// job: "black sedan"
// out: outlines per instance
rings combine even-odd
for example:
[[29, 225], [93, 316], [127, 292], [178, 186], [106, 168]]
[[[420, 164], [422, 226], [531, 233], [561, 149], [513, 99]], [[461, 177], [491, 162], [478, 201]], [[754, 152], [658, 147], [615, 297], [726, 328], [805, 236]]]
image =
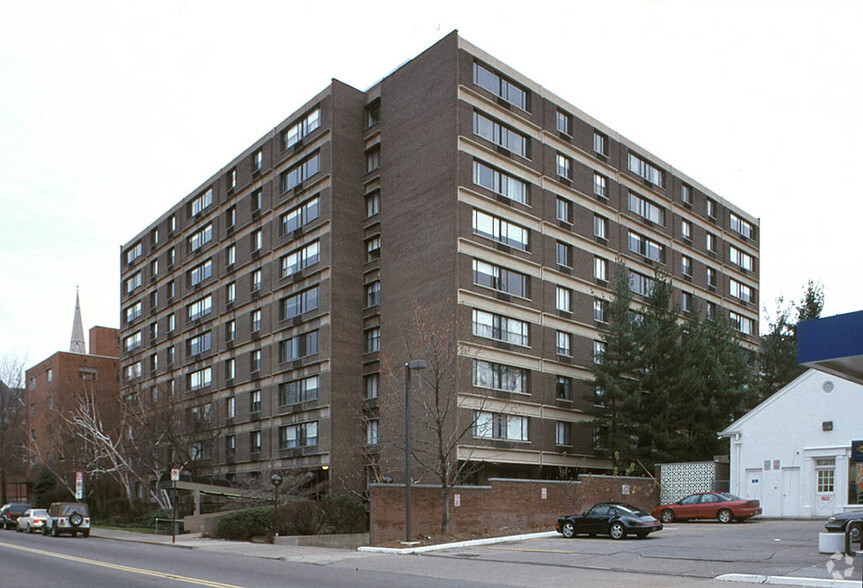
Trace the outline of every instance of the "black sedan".
[[599, 534], [610, 535], [612, 539], [622, 539], [627, 535], [633, 535], [642, 539], [652, 532], [658, 531], [663, 528], [662, 523], [643, 510], [628, 503], [607, 502], [597, 504], [583, 514], [562, 516], [558, 520], [554, 529], [568, 539], [580, 534], [586, 534], [592, 537]]
[[845, 533], [847, 529], [851, 528], [852, 542], [860, 542], [863, 534], [863, 510], [855, 510], [835, 514], [829, 518], [825, 526], [827, 532]]

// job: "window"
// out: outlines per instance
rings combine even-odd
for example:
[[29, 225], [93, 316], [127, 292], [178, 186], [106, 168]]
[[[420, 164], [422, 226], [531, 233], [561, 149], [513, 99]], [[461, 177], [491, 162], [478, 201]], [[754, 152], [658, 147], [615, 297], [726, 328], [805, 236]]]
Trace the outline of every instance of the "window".
[[729, 312], [729, 321], [732, 327], [739, 332], [745, 335], [754, 335], [755, 331], [755, 327], [754, 320], [748, 317], [743, 316], [733, 312]]
[[156, 259], [151, 262], [150, 267], [150, 271], [151, 279], [157, 277], [159, 272], [158, 259]]
[[715, 303], [707, 301], [706, 306], [706, 312], [705, 314], [707, 319], [714, 319], [717, 315], [717, 308]]
[[717, 240], [714, 234], [708, 232], [706, 235], [706, 249], [710, 252], [716, 252], [716, 246]]
[[233, 380], [236, 376], [236, 362], [234, 358], [229, 358], [224, 362], [225, 370], [225, 376], [226, 380]]
[[253, 373], [261, 371], [261, 359], [262, 355], [261, 350], [252, 350], [250, 353], [250, 372]]
[[685, 313], [689, 313], [692, 309], [692, 294], [688, 292], [681, 292], [681, 310]]
[[124, 367], [124, 377], [125, 381], [129, 381], [137, 379], [141, 376], [141, 362], [139, 361]]
[[681, 271], [684, 276], [692, 276], [693, 268], [693, 261], [691, 257], [682, 254], [681, 259]]
[[313, 241], [307, 245], [289, 254], [281, 259], [282, 271], [282, 277], [288, 277], [319, 262], [320, 248], [319, 241]]
[[599, 281], [603, 281], [604, 282], [608, 280], [608, 260], [598, 257], [594, 257], [594, 278]]
[[572, 334], [562, 331], [556, 331], [556, 352], [558, 355], [571, 356], [572, 352]]
[[363, 377], [363, 386], [365, 397], [368, 399], [377, 398], [379, 394], [380, 384], [380, 373], [371, 373], [373, 374], [368, 374]]
[[140, 317], [142, 313], [142, 304], [140, 300], [134, 304], [130, 306], [125, 309], [126, 319], [127, 324]]
[[250, 453], [255, 454], [259, 454], [262, 449], [262, 435], [261, 431], [251, 431], [250, 434]]
[[234, 457], [236, 453], [236, 435], [232, 435], [225, 436], [225, 448], [226, 456], [230, 458]]
[[528, 370], [511, 366], [479, 360], [473, 360], [473, 385], [477, 387], [498, 390], [515, 393], [529, 394], [528, 383]]
[[646, 297], [651, 295], [653, 287], [654, 280], [639, 273], [630, 271], [629, 274], [629, 285], [632, 292]]
[[167, 258], [167, 264], [169, 267], [173, 266], [176, 260], [176, 248], [172, 247], [168, 249]]
[[380, 101], [376, 100], [370, 104], [366, 108], [366, 127], [370, 128], [374, 126], [380, 122]]
[[557, 196], [556, 204], [557, 203], [556, 209], [557, 219], [568, 224], [572, 224], [573, 220], [573, 203], [566, 199]]
[[250, 412], [255, 413], [261, 411], [262, 403], [262, 398], [260, 390], [255, 390], [250, 393]]
[[212, 277], [213, 266], [212, 259], [208, 259], [207, 261], [192, 268], [187, 274], [189, 283], [192, 287], [196, 286], [205, 280]]
[[557, 376], [556, 381], [556, 398], [563, 400], [572, 400], [572, 378], [564, 376]]
[[175, 284], [174, 280], [172, 280], [167, 283], [166, 289], [167, 293], [167, 298], [169, 301], [173, 299], [175, 295]]
[[606, 177], [598, 173], [594, 173], [594, 194], [598, 197], [604, 199], [608, 199], [608, 181]]
[[250, 317], [251, 332], [256, 332], [261, 330], [262, 313], [262, 309], [256, 309], [251, 312]]
[[381, 284], [379, 280], [377, 280], [365, 285], [365, 295], [366, 307], [378, 306], [380, 303], [380, 298]]
[[172, 345], [167, 348], [167, 355], [166, 360], [168, 365], [172, 365], [174, 363], [175, 359], [175, 346]]
[[280, 300], [280, 310], [281, 320], [292, 319], [304, 313], [309, 312], [318, 308], [319, 294], [319, 287], [316, 286]]
[[595, 131], [594, 134], [594, 142], [593, 140], [594, 149], [594, 153], [604, 158], [608, 158], [608, 137], [600, 132]]
[[299, 121], [282, 132], [282, 139], [283, 149], [286, 149], [296, 144], [309, 134], [315, 130], [320, 126], [320, 109], [316, 108], [306, 115]]
[[599, 215], [594, 215], [594, 236], [599, 239], [606, 240], [608, 239], [609, 231], [609, 223], [608, 219]]
[[567, 288], [556, 286], [556, 309], [563, 312], [572, 312], [572, 291]]
[[191, 391], [195, 391], [210, 386], [212, 382], [212, 367], [207, 367], [188, 374], [187, 379], [188, 389]]
[[123, 339], [123, 347], [125, 352], [129, 352], [141, 346], [142, 342], [142, 335], [141, 331], [138, 331], [128, 336]]
[[258, 269], [251, 272], [250, 284], [250, 288], [252, 292], [256, 292], [261, 290], [262, 284], [262, 270]]
[[236, 338], [236, 320], [233, 319], [228, 321], [225, 325], [225, 341], [234, 341]]
[[684, 239], [688, 240], [692, 240], [692, 222], [682, 219], [681, 222], [681, 235]]
[[192, 216], [196, 216], [212, 204], [213, 200], [213, 188], [208, 188], [207, 190], [193, 199], [189, 206], [189, 210]]
[[318, 330], [298, 335], [280, 342], [280, 359], [282, 363], [295, 360], [312, 355], [317, 354], [318, 350]]
[[753, 271], [755, 263], [753, 256], [733, 246], [729, 246], [729, 260], [730, 262], [747, 271]]
[[236, 418], [236, 396], [231, 396], [226, 399], [226, 418]]
[[749, 239], [754, 237], [754, 225], [744, 219], [733, 213], [729, 213], [729, 228], [743, 237]]
[[571, 446], [571, 423], [567, 422], [557, 421], [555, 423], [555, 444], [558, 446]]
[[226, 304], [232, 304], [236, 299], [236, 282], [232, 282], [226, 285]]
[[142, 255], [143, 251], [142, 243], [140, 240], [126, 251], [126, 261], [127, 265], [131, 265], [134, 261]]
[[529, 287], [530, 283], [528, 275], [475, 259], [473, 261], [473, 280], [474, 284], [490, 288], [513, 295], [528, 299], [530, 295]]
[[158, 306], [158, 290], [151, 292], [150, 297], [150, 304], [151, 310], [157, 308]]
[[369, 262], [379, 259], [381, 254], [381, 240], [380, 236], [375, 236], [365, 241], [366, 255], [366, 261]]
[[381, 334], [379, 326], [365, 331], [365, 353], [379, 352], [381, 347]]
[[316, 196], [299, 206], [290, 210], [280, 217], [282, 235], [286, 235], [294, 231], [315, 220], [319, 217], [319, 197]]
[[628, 158], [629, 166], [628, 164], [629, 171], [639, 176], [649, 183], [659, 187], [664, 187], [664, 172], [652, 164], [631, 152]]
[[316, 153], [293, 166], [281, 174], [280, 178], [281, 190], [284, 193], [289, 191], [301, 185], [302, 183], [320, 172], [320, 154]]
[[665, 264], [665, 246], [649, 238], [634, 232], [630, 231], [628, 235], [629, 247], [630, 251], [641, 255], [650, 260]]
[[187, 357], [193, 357], [210, 350], [212, 346], [212, 341], [211, 332], [209, 331], [202, 334], [194, 336], [186, 340], [186, 345]]
[[478, 63], [474, 63], [473, 79], [475, 84], [487, 90], [499, 98], [519, 108], [524, 111], [528, 111], [527, 96], [527, 92], [513, 82], [503, 77]]
[[290, 449], [299, 447], [314, 446], [318, 444], [318, 422], [309, 422], [295, 425], [284, 426], [279, 428], [279, 445], [280, 449]]
[[652, 203], [648, 200], [632, 192], [629, 192], [629, 202], [628, 207], [629, 211], [653, 223], [661, 225], [665, 225], [665, 209]]
[[708, 198], [706, 201], [706, 212], [708, 217], [715, 220], [717, 213], [717, 209], [716, 202], [713, 200]]
[[528, 158], [528, 141], [527, 137], [478, 112], [474, 112], [473, 123], [473, 127], [474, 133], [481, 137], [510, 152], [525, 158]]
[[569, 136], [573, 135], [572, 134], [572, 117], [568, 114], [560, 110], [558, 110], [556, 114], [556, 127], [559, 132]]
[[593, 341], [593, 361], [600, 364], [605, 353], [606, 347], [605, 342], [601, 341]]
[[279, 406], [285, 406], [318, 399], [319, 383], [319, 376], [316, 375], [298, 380], [283, 383], [279, 385]]
[[573, 267], [573, 258], [571, 245], [557, 240], [556, 245], [556, 261], [558, 265], [570, 268]]
[[706, 279], [708, 286], [715, 288], [717, 284], [717, 274], [715, 269], [707, 266], [706, 271]]
[[142, 285], [142, 275], [140, 271], [139, 271], [126, 280], [126, 293], [129, 294]]
[[602, 323], [608, 323], [608, 302], [605, 300], [596, 298], [594, 301], [593, 307], [594, 309], [594, 321]]
[[237, 172], [236, 168], [232, 168], [226, 175], [226, 179], [227, 187], [228, 191], [231, 191], [235, 189], [237, 185]]
[[509, 199], [527, 205], [529, 192], [528, 183], [509, 174], [492, 167], [480, 161], [475, 160], [473, 163], [473, 182], [478, 185]]
[[819, 493], [833, 493], [835, 484], [835, 458], [817, 458], [814, 460], [816, 469], [817, 483], [816, 491]]
[[380, 191], [375, 191], [365, 196], [366, 212], [366, 218], [371, 217], [380, 213]]
[[212, 310], [212, 295], [209, 295], [194, 302], [187, 306], [187, 315], [189, 321], [194, 321], [210, 314]]
[[369, 149], [366, 153], [366, 173], [369, 173], [378, 169], [381, 167], [381, 149], [379, 145]]
[[529, 323], [500, 315], [474, 309], [472, 315], [473, 335], [496, 340], [525, 347], [529, 345]]
[[379, 421], [378, 419], [369, 419], [366, 424], [366, 441], [367, 445], [375, 445], [378, 443]]
[[195, 252], [212, 240], [213, 236], [212, 224], [209, 224], [194, 233], [187, 239], [188, 249], [191, 252]]
[[150, 338], [151, 342], [156, 341], [158, 338], [159, 331], [158, 326], [158, 322], [155, 322], [150, 325]]
[[263, 162], [262, 150], [258, 149], [252, 154], [251, 163], [251, 168], [253, 173], [261, 171]]
[[249, 197], [250, 205], [251, 212], [254, 214], [262, 209], [262, 189], [258, 188], [251, 193]]
[[475, 209], [473, 212], [473, 232], [478, 235], [489, 238], [506, 245], [523, 250], [528, 250], [528, 237], [529, 233], [528, 229], [493, 216]]
[[686, 184], [682, 184], [681, 189], [681, 201], [685, 204], [692, 205], [692, 188]]
[[189, 452], [191, 461], [196, 461], [209, 460], [212, 456], [212, 452], [210, 444], [202, 441], [195, 441], [190, 444]]
[[753, 293], [753, 289], [749, 286], [733, 279], [729, 279], [729, 294], [734, 297], [739, 299], [744, 302], [750, 303], [754, 301]]
[[556, 170], [558, 176], [564, 179], [571, 180], [572, 178], [572, 159], [562, 154], [558, 153], [556, 156]]
[[528, 441], [528, 417], [501, 414], [483, 411], [475, 411], [474, 416], [474, 429], [473, 433], [475, 437], [487, 439], [501, 439], [519, 441]]

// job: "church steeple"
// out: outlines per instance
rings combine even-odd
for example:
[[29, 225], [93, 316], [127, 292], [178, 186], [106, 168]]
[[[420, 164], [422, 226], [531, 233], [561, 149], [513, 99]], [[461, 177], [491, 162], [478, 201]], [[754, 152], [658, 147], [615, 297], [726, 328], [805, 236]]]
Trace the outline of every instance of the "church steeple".
[[76, 286], [76, 299], [74, 319], [69, 351], [75, 353], [86, 354], [86, 346], [84, 338], [79, 298], [78, 292]]

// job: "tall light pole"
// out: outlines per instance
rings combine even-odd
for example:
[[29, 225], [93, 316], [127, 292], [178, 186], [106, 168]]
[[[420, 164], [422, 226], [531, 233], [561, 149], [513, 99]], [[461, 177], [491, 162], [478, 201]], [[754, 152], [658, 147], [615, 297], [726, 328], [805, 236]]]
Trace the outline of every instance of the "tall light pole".
[[420, 370], [428, 368], [428, 362], [424, 360], [414, 360], [409, 362], [405, 363], [405, 429], [406, 433], [405, 448], [405, 487], [406, 491], [405, 498], [406, 511], [405, 536], [405, 541], [410, 543], [411, 539], [411, 428], [411, 413], [410, 392], [411, 370]]
[[277, 529], [277, 523], [279, 500], [279, 487], [283, 480], [282, 476], [277, 473], [273, 473], [270, 480], [274, 488], [274, 502], [275, 504], [273, 512], [273, 530], [274, 536], [278, 536]]

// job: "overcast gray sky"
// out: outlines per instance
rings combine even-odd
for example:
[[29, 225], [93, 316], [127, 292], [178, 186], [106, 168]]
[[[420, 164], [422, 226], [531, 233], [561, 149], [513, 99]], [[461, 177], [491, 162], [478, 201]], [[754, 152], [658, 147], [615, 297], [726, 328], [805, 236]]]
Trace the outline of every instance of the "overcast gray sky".
[[119, 326], [119, 247], [335, 78], [364, 90], [452, 30], [637, 143], [732, 202], [761, 218], [761, 304], [773, 310], [775, 297], [798, 298], [809, 278], [825, 284], [826, 315], [861, 310], [858, 237], [863, 209], [858, 184], [859, 139], [863, 134], [863, 2], [852, 0], [570, 0], [562, 2], [367, 2], [77, 1], [2, 0], [0, 11], [0, 355], [26, 356], [28, 367], [70, 344], [76, 284], [80, 289], [84, 325]]

